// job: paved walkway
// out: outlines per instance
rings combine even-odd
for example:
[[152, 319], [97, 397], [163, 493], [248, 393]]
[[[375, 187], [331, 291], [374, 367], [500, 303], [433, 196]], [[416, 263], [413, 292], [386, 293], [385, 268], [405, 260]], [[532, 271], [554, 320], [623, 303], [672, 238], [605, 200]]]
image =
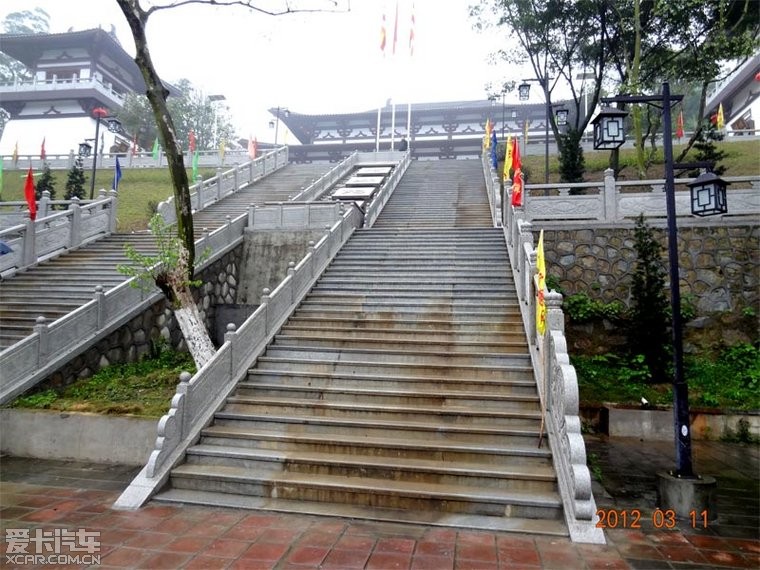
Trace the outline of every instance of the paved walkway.
[[[136, 471], [132, 468], [0, 457], [0, 520], [5, 540], [10, 529], [29, 529], [29, 537], [47, 537], [52, 544], [57, 528], [65, 543], [66, 531], [100, 532], [100, 568], [161, 569], [354, 569], [541, 569], [679, 569], [760, 568], [760, 493], [759, 489], [760, 455], [758, 446], [695, 441], [694, 458], [698, 472], [719, 477], [718, 519], [703, 526], [679, 522], [675, 529], [655, 528], [654, 472], [672, 467], [672, 445], [625, 439], [587, 438], [591, 466], [602, 478], [595, 491], [599, 508], [618, 513], [618, 528], [625, 510], [630, 527], [634, 510], [641, 512], [641, 529], [625, 528], [607, 529], [607, 546], [572, 544], [569, 540], [523, 535], [418, 526], [369, 523], [350, 520], [226, 509], [151, 504], [135, 512], [112, 511], [109, 507]], [[54, 566], [19, 564], [3, 556], [3, 568], [50, 568]], [[27, 543], [27, 552], [34, 553], [34, 543]], [[10, 543], [3, 540], [3, 554]]]

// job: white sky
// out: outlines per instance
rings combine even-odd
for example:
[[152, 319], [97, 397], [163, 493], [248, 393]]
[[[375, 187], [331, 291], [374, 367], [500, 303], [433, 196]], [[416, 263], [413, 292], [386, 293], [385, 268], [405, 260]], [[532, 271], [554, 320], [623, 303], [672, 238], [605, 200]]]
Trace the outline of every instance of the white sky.
[[[389, 58], [393, 35], [395, 0], [352, 0], [350, 13], [314, 13], [271, 17], [235, 7], [187, 6], [155, 13], [149, 21], [147, 32], [152, 56], [161, 76], [170, 83], [184, 77], [207, 94], [224, 94], [233, 122], [240, 136], [255, 135], [260, 141], [272, 139], [267, 108], [281, 106], [300, 113], [336, 113], [373, 109], [391, 96], [399, 103], [486, 99], [485, 83], [501, 79], [504, 70], [487, 63], [488, 55], [499, 47], [498, 39], [474, 31], [468, 13], [472, 0], [414, 0], [415, 24], [415, 57], [408, 58], [408, 40], [412, 0], [399, 0], [399, 34], [396, 59]], [[0, 4], [0, 21], [9, 13], [40, 7], [50, 15], [50, 31], [55, 33], [101, 26], [105, 31], [115, 24], [118, 38], [128, 53], [135, 53], [126, 20], [114, 0], [3, 0]], [[388, 38], [385, 60], [379, 48], [380, 27], [385, 7]]]

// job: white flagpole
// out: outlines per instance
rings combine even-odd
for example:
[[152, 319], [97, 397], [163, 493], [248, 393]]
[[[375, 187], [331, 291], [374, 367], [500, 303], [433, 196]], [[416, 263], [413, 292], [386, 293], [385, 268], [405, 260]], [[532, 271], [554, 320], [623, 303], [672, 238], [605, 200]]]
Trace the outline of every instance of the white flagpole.
[[[396, 104], [395, 97], [397, 89], [396, 78], [394, 73], [392, 84], [393, 91], [392, 94], [391, 125], [391, 131], [390, 150], [393, 151], [395, 146], [395, 132]], [[397, 0], [395, 6], [393, 35], [392, 54], [392, 59], [396, 65], [396, 47], [398, 35], [398, 0]]]
[[[409, 62], [407, 78], [407, 86], [409, 86], [412, 75], [411, 71], [412, 65], [412, 57], [414, 52], [415, 16], [415, 9], [414, 2], [412, 2], [410, 23], [409, 42]], [[406, 130], [407, 138], [407, 145], [410, 150], [412, 142], [411, 119], [411, 93], [409, 89], [407, 89], [408, 102], [407, 109], [407, 126]]]
[[[385, 50], [387, 38], [385, 11], [385, 5], [382, 9], [381, 34], [381, 43], [380, 47], [382, 54], [383, 61], [381, 63], [380, 68], [384, 71], [381, 71], [380, 77], [382, 77], [383, 73], [386, 69], [385, 62]], [[379, 152], [380, 142], [381, 116], [383, 103], [381, 101], [378, 107], [376, 131], [375, 152]]]
[[390, 150], [393, 151], [395, 143], [395, 130], [396, 108], [395, 99], [392, 103], [391, 127], [391, 133]]
[[381, 104], [378, 108], [377, 117], [376, 140], [375, 148], [375, 152], [379, 152], [380, 137], [381, 115], [382, 106]]

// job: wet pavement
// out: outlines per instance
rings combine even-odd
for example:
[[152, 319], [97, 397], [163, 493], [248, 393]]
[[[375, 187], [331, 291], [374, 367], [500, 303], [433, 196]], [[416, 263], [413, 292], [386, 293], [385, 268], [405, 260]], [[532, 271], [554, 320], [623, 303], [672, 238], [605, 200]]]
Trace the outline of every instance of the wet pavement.
[[[677, 521], [672, 529], [667, 515], [656, 508], [656, 472], [674, 467], [673, 444], [591, 436], [587, 440], [590, 468], [601, 479], [594, 484], [597, 507], [605, 514], [607, 546], [574, 544], [562, 538], [410, 525], [397, 525], [332, 518], [192, 506], [169, 506], [152, 503], [135, 512], [113, 511], [110, 506], [136, 472], [136, 468], [0, 457], [0, 518], [3, 540], [3, 568], [65, 568], [193, 569], [371, 569], [468, 570], [491, 569], [681, 569], [760, 568], [760, 446], [711, 442], [694, 442], [693, 455], [696, 472], [718, 478], [717, 518], [706, 523], [698, 512], [693, 520]], [[55, 542], [60, 562], [67, 562], [65, 555], [77, 556], [89, 564], [42, 565], [7, 550], [51, 553]], [[77, 549], [87, 542], [70, 539], [79, 528], [97, 535], [99, 564]]]

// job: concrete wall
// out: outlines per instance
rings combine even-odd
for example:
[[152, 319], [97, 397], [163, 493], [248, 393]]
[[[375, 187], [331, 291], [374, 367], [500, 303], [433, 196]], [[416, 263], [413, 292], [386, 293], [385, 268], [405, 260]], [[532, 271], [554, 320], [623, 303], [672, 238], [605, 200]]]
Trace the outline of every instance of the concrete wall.
[[[95, 414], [73, 413], [11, 409], [0, 409], [0, 452], [14, 456], [64, 460], [87, 461], [128, 465], [144, 465], [153, 449], [157, 434], [157, 418], [137, 418], [117, 416], [102, 416]], [[29, 437], [33, 433], [38, 436]]]
[[309, 241], [317, 242], [326, 233], [322, 230], [296, 231], [264, 230], [260, 231], [246, 231], [241, 261], [240, 278], [240, 284], [236, 300], [238, 304], [258, 305], [264, 288], [274, 290], [286, 275], [289, 262], [298, 263], [308, 252]]

